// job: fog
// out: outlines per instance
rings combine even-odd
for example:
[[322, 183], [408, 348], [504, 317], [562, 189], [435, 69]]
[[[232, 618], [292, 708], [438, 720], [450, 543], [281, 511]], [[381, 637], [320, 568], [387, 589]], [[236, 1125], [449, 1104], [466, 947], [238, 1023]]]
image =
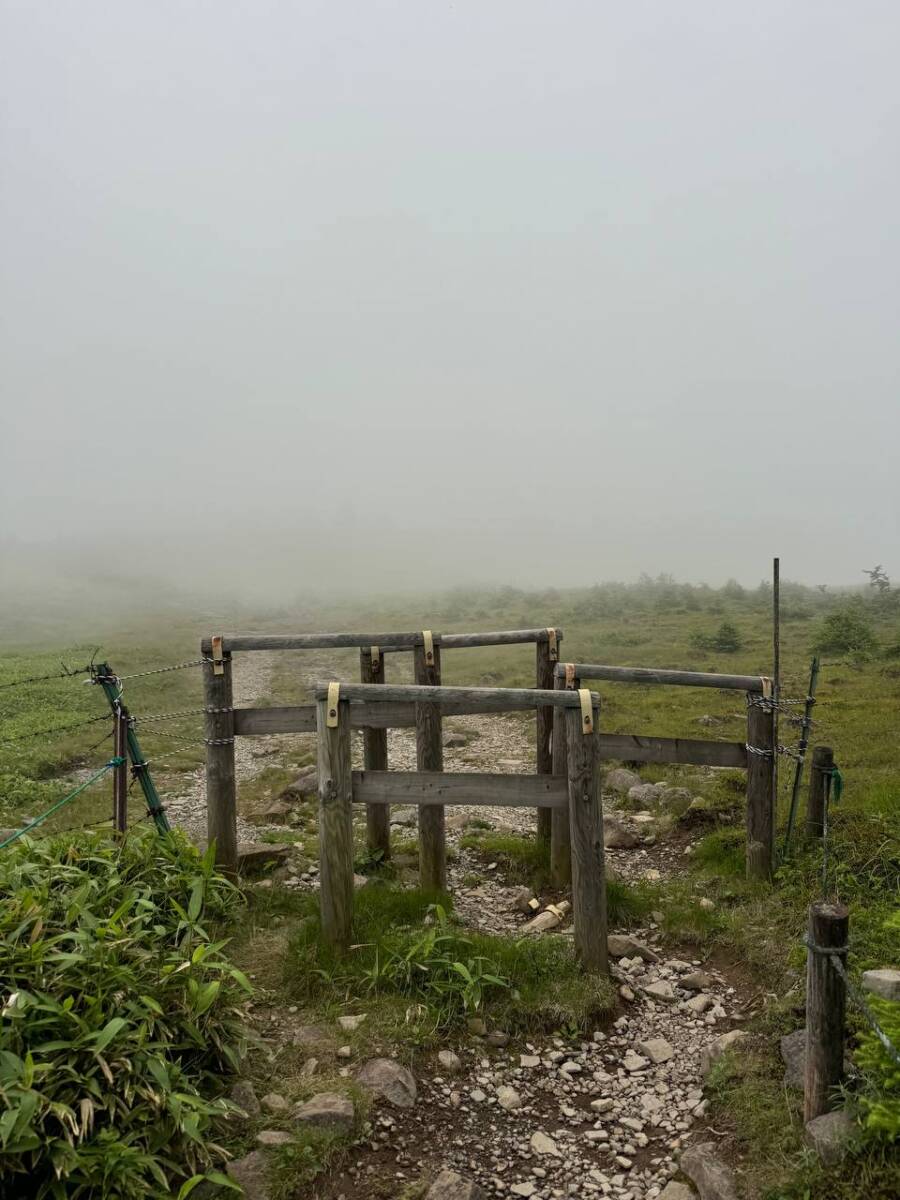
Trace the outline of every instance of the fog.
[[664, 571], [683, 579], [759, 581], [776, 553], [793, 579], [853, 584], [899, 545], [900, 72], [896, 69], [900, 11], [895, 2], [622, 3], [532, 0], [362, 2], [2, 0], [0, 42], [3, 421], [0, 494], [7, 579], [104, 572], [272, 597], [297, 589], [361, 591], [483, 582], [562, 586]]

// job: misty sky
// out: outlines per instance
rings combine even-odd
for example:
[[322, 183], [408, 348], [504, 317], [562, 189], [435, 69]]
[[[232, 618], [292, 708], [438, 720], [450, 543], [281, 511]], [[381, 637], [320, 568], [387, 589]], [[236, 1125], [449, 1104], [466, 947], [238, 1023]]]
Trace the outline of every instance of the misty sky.
[[900, 4], [889, 2], [508, 0], [306, 2], [299, 0], [0, 0], [0, 219], [3, 413], [0, 470], [3, 540], [95, 551], [133, 571], [181, 571], [188, 584], [235, 574], [259, 581], [387, 587], [481, 581], [564, 585], [668, 571], [683, 579], [759, 581], [778, 552], [790, 579], [864, 583], [861, 568], [880, 562], [900, 577], [900, 231]]

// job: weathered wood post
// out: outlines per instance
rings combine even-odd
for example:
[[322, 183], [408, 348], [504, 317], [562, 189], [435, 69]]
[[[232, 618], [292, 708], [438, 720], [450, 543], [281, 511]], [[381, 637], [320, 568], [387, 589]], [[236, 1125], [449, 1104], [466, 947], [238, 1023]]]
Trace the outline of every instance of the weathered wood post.
[[220, 870], [231, 876], [237, 876], [238, 864], [236, 817], [236, 788], [232, 666], [231, 654], [222, 650], [222, 638], [212, 637], [212, 657], [207, 656], [203, 666], [205, 713], [207, 820], [208, 840], [216, 843], [215, 860]]
[[844, 905], [824, 903], [812, 904], [809, 910], [806, 1011], [806, 1046], [804, 1092], [804, 1123], [821, 1115], [831, 1107], [832, 1094], [843, 1078], [843, 1070], [846, 988], [843, 978], [831, 960], [830, 953], [836, 953], [842, 964], [846, 966], [849, 925], [848, 909]]
[[[426, 805], [420, 807], [418, 812], [420, 887], [426, 891], [445, 892], [447, 885], [445, 833], [445, 811], [442, 805]], [[415, 714], [417, 769], [421, 771], [443, 771], [442, 719], [440, 705], [415, 702]], [[435, 644], [430, 631], [423, 631], [423, 644], [414, 646], [414, 667], [416, 684], [434, 686], [441, 684], [440, 646]]]
[[113, 828], [115, 833], [121, 837], [127, 830], [128, 778], [128, 745], [127, 741], [128, 719], [120, 705], [114, 711], [114, 756], [123, 760], [113, 771]]
[[[386, 804], [372, 804], [366, 806], [367, 844], [369, 851], [380, 855], [383, 861], [390, 859], [390, 806]], [[383, 771], [388, 769], [387, 729], [366, 728], [363, 733], [364, 767], [367, 771], [376, 770]], [[360, 678], [362, 683], [385, 684], [384, 656], [377, 646], [360, 649]]]
[[807, 837], [820, 839], [824, 837], [826, 804], [830, 785], [830, 778], [834, 765], [833, 749], [828, 746], [817, 746], [813, 749], [807, 797], [806, 830]]
[[[536, 688], [545, 690], [554, 688], [554, 671], [558, 656], [558, 644], [560, 636], [555, 628], [547, 628], [545, 638], [539, 638], [536, 644]], [[553, 709], [543, 706], [536, 709], [536, 770], [538, 774], [550, 774], [554, 772], [552, 743], [553, 729]], [[537, 813], [537, 840], [550, 846], [552, 835], [552, 808], [538, 808]]]
[[344, 951], [350, 944], [353, 907], [353, 843], [351, 749], [349, 703], [339, 698], [339, 684], [330, 684], [328, 698], [317, 702], [317, 730], [320, 874], [320, 908], [323, 934], [330, 945]]
[[[572, 878], [571, 855], [571, 828], [568, 808], [552, 808], [550, 866], [552, 886], [559, 888], [569, 887]], [[567, 776], [567, 734], [564, 708], [553, 708], [553, 723], [552, 766], [554, 775]], [[580, 682], [574, 673], [574, 664], [567, 664], [565, 677], [554, 676], [554, 685], [557, 690], [579, 690]]]
[[595, 694], [582, 690], [582, 705], [565, 708], [569, 810], [571, 838], [572, 892], [575, 948], [583, 966], [589, 972], [607, 973], [607, 921], [604, 853], [599, 764], [599, 706]]
[[746, 872], [748, 878], [771, 879], [773, 861], [775, 805], [773, 767], [775, 742], [774, 708], [771, 704], [760, 703], [758, 697], [748, 694], [747, 740], [746, 829]]

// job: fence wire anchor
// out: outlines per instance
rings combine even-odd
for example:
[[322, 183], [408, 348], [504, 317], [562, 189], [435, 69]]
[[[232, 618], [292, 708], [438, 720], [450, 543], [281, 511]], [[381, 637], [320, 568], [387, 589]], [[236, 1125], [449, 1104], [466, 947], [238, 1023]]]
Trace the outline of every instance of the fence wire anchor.
[[326, 707], [326, 726], [329, 728], [337, 728], [339, 724], [339, 710], [340, 682], [333, 681], [328, 684], [328, 689]]
[[220, 675], [224, 674], [224, 662], [223, 639], [222, 635], [212, 635], [211, 640], [213, 671], [213, 675]]
[[371, 664], [374, 672], [379, 670], [381, 659], [381, 655], [379, 647], [377, 645], [373, 645], [370, 649]]
[[558, 639], [557, 630], [553, 627], [548, 627], [546, 630], [548, 642], [549, 660], [553, 664], [558, 661]]
[[434, 647], [433, 634], [431, 630], [424, 630], [422, 633], [423, 640], [424, 656], [425, 662], [427, 666], [433, 666], [435, 661], [434, 656]]
[[581, 717], [582, 731], [585, 735], [594, 733], [594, 727], [591, 690], [584, 688], [578, 691], [581, 709]]

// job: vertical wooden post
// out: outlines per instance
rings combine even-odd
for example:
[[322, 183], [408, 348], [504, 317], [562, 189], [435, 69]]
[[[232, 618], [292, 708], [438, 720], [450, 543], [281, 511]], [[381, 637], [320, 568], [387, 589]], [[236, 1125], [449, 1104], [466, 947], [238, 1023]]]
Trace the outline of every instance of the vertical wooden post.
[[571, 830], [572, 888], [575, 948], [585, 970], [596, 973], [608, 973], [606, 892], [599, 764], [599, 707], [592, 708], [593, 732], [584, 733], [580, 707], [564, 709], [567, 741], [569, 812]]
[[[568, 808], [556, 808], [551, 810], [551, 845], [550, 860], [551, 882], [554, 887], [562, 889], [570, 885], [572, 878], [571, 853], [571, 826]], [[554, 775], [568, 776], [567, 735], [564, 709], [556, 707], [553, 711], [552, 744], [552, 766]], [[580, 684], [576, 676], [572, 676], [571, 681], [557, 677], [554, 681], [556, 689], [578, 688]]]
[[[539, 707], [536, 711], [536, 769], [538, 774], [551, 774], [553, 770], [552, 733], [553, 729], [553, 708]], [[551, 654], [549, 637], [536, 641], [536, 688], [550, 690], [554, 689], [554, 673], [555, 659]], [[536, 835], [539, 842], [550, 845], [552, 836], [552, 808], [537, 808], [537, 830]]]
[[774, 710], [752, 702], [756, 698], [751, 696], [748, 706], [747, 735], [748, 757], [746, 795], [746, 871], [748, 878], [771, 879], [773, 863], [775, 802], [772, 761], [775, 751]]
[[125, 834], [127, 827], [128, 779], [128, 718], [118, 704], [114, 711], [114, 756], [124, 760], [113, 770], [113, 826], [115, 833], [121, 836]]
[[[366, 805], [367, 846], [370, 852], [380, 853], [383, 861], [390, 859], [390, 806], [386, 804]], [[365, 770], [388, 770], [387, 730], [367, 728], [363, 731], [364, 765]], [[360, 677], [362, 683], [381, 684], [385, 682], [384, 656], [378, 651], [377, 660], [373, 657], [372, 648], [361, 648], [360, 653]]]
[[[445, 832], [445, 809], [439, 805], [422, 805], [418, 813], [419, 843], [420, 887], [426, 891], [445, 892], [447, 887]], [[415, 703], [417, 769], [424, 771], [443, 771], [442, 720], [440, 706], [435, 704]], [[441, 685], [440, 646], [433, 646], [433, 662], [427, 662], [424, 646], [415, 645], [414, 650], [415, 683], [422, 685]]]
[[339, 700], [336, 707], [337, 725], [329, 726], [328, 719], [330, 711], [327, 700], [317, 701], [317, 733], [320, 873], [320, 909], [323, 934], [328, 943], [340, 950], [346, 950], [350, 943], [353, 907], [353, 844], [351, 751], [349, 703]]
[[828, 746], [817, 746], [813, 749], [807, 798], [806, 835], [811, 838], [822, 839], [824, 835], [825, 823], [825, 808], [828, 791], [830, 773], [834, 765], [833, 749]]
[[824, 903], [812, 904], [809, 910], [806, 1011], [807, 1016], [804, 1094], [804, 1123], [825, 1113], [831, 1105], [833, 1091], [843, 1079], [843, 1068], [846, 989], [844, 981], [828, 955], [821, 950], [834, 949], [845, 966], [849, 927], [848, 909], [844, 905]]
[[[208, 839], [216, 845], [216, 865], [227, 874], [236, 876], [238, 865], [236, 817], [236, 784], [234, 736], [232, 667], [231, 654], [225, 653], [220, 664], [207, 661], [203, 667], [206, 743], [206, 779]], [[222, 672], [215, 674], [217, 664]]]

